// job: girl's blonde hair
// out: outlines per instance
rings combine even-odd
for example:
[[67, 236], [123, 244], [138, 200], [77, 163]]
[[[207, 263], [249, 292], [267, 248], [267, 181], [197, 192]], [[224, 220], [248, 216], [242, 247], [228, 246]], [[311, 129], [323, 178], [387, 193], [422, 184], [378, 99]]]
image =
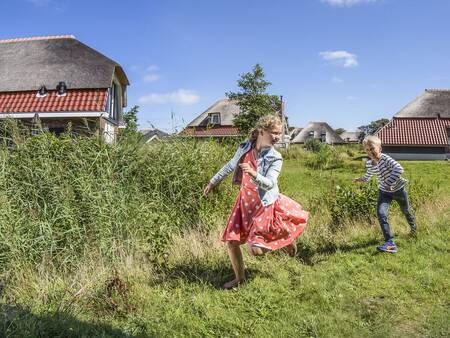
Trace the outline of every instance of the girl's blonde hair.
[[377, 146], [381, 147], [381, 140], [377, 137], [373, 135], [372, 135], [365, 137], [363, 141], [363, 145], [371, 144]]
[[282, 122], [278, 115], [274, 114], [268, 114], [259, 118], [254, 128], [250, 131], [249, 138], [250, 141], [255, 142], [257, 138], [259, 133], [262, 131], [269, 131], [273, 130], [276, 126], [282, 127]]

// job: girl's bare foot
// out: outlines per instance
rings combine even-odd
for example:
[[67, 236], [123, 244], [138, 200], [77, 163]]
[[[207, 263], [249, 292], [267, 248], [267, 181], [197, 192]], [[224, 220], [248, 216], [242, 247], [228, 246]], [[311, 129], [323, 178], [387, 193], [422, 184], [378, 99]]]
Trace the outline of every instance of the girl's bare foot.
[[226, 283], [222, 286], [223, 289], [228, 290], [232, 289], [238, 286], [244, 282], [244, 279], [238, 279], [236, 278]]
[[286, 250], [289, 256], [291, 257], [295, 257], [297, 253], [297, 247], [295, 242], [292, 243], [287, 246], [286, 245]]

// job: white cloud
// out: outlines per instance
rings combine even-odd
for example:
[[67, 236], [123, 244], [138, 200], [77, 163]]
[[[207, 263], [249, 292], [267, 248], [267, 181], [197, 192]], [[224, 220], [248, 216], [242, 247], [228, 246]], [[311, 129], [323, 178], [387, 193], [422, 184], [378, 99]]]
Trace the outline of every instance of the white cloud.
[[144, 76], [143, 80], [146, 82], [153, 82], [158, 81], [161, 77], [157, 72], [159, 69], [159, 67], [155, 65], [151, 65], [146, 68], [146, 70], [147, 74]]
[[46, 6], [50, 4], [52, 0], [26, 0], [30, 3], [38, 7], [42, 7]]
[[356, 55], [343, 50], [339, 50], [341, 51], [328, 51], [320, 52], [319, 55], [323, 60], [328, 61], [335, 65], [340, 67], [349, 68], [358, 66], [357, 56]]
[[336, 77], [333, 77], [332, 80], [333, 83], [340, 83], [344, 82], [344, 80], [340, 78]]
[[137, 101], [142, 104], [166, 104], [170, 103], [182, 105], [191, 105], [199, 102], [200, 97], [192, 91], [183, 89], [179, 89], [175, 91], [168, 93], [150, 93], [146, 95], [142, 96]]
[[349, 96], [346, 97], [346, 100], [350, 101], [354, 101], [358, 99], [357, 97], [349, 95]]
[[149, 72], [152, 72], [160, 70], [159, 69], [159, 67], [155, 65], [151, 65], [149, 66], [145, 69]]
[[144, 76], [144, 81], [147, 82], [153, 82], [157, 81], [161, 78], [160, 75], [157, 74], [153, 74], [151, 73]]
[[349, 7], [360, 4], [365, 3], [370, 3], [380, 1], [378, 0], [322, 0], [322, 2], [324, 2], [332, 6], [341, 7]]

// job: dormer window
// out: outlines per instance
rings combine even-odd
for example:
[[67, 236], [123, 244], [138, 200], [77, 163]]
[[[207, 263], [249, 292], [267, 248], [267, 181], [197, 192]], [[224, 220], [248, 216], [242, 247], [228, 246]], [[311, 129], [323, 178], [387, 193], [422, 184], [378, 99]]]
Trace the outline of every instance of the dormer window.
[[309, 131], [308, 137], [310, 138], [314, 138], [314, 131]]
[[220, 113], [211, 113], [209, 117], [209, 123], [214, 125], [218, 124], [222, 124], [221, 123]]
[[58, 98], [59, 97], [61, 97], [66, 96], [67, 92], [67, 87], [65, 83], [66, 82], [59, 82], [59, 83], [56, 88]]
[[46, 87], [43, 84], [39, 89], [37, 93], [36, 97], [40, 97], [39, 98], [47, 96], [48, 92]]
[[107, 105], [107, 109], [109, 114], [109, 118], [116, 121], [119, 121], [120, 119], [122, 103], [121, 96], [121, 89], [120, 85], [116, 82], [114, 81], [110, 89], [109, 89]]
[[321, 132], [320, 137], [321, 142], [326, 142], [326, 132]]

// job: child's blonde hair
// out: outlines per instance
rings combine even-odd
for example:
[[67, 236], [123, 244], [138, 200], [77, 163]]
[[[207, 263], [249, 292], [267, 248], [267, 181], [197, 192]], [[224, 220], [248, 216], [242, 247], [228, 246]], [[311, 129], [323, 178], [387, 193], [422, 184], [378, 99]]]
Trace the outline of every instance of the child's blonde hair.
[[381, 147], [381, 141], [378, 137], [373, 135], [368, 135], [370, 136], [366, 136], [363, 141], [363, 145], [365, 146], [370, 144], [373, 145], [380, 147]]
[[282, 127], [282, 122], [279, 116], [275, 114], [268, 114], [259, 118], [259, 119], [256, 124], [256, 125], [251, 131], [249, 135], [249, 140], [253, 142], [255, 142], [257, 138], [260, 131], [269, 131], [273, 130], [276, 126]]

